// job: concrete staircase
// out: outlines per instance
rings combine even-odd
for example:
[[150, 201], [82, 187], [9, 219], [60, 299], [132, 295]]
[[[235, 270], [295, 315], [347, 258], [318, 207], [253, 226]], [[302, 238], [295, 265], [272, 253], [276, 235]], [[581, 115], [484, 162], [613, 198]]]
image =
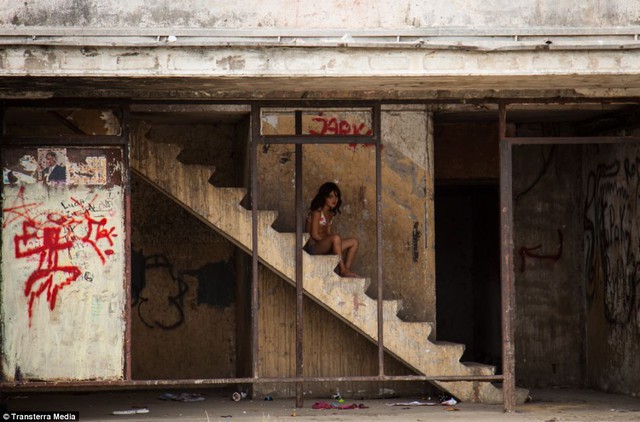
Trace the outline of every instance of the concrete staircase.
[[[131, 165], [134, 171], [238, 246], [250, 252], [252, 247], [251, 212], [239, 204], [246, 194], [244, 189], [215, 187], [208, 182], [213, 172], [209, 166], [186, 165], [176, 160], [182, 148], [174, 144], [156, 143], [146, 140], [144, 136], [134, 136], [131, 154]], [[384, 300], [384, 346], [387, 351], [421, 374], [442, 375], [494, 375], [494, 366], [459, 362], [464, 350], [463, 344], [429, 341], [432, 325], [426, 322], [406, 322], [397, 317], [398, 302], [394, 300]], [[375, 341], [377, 337], [377, 302], [365, 294], [368, 282], [364, 279], [343, 279], [334, 272], [339, 256], [313, 256], [303, 253], [304, 288], [307, 295], [328, 310], [364, 335]], [[263, 264], [291, 283], [295, 283], [295, 233], [279, 233], [271, 227], [277, 216], [276, 211], [258, 211], [258, 255]], [[441, 388], [449, 392], [460, 400], [493, 404], [502, 403], [502, 390], [487, 382], [464, 381], [460, 382], [434, 382]], [[518, 404], [525, 401], [527, 390], [519, 390], [517, 400]]]

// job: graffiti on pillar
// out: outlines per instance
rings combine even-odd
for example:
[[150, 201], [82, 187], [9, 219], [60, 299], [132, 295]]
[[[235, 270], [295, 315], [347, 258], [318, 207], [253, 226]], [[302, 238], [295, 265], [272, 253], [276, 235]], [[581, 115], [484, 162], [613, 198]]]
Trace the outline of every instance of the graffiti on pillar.
[[596, 290], [601, 289], [604, 294], [605, 316], [611, 323], [626, 324], [630, 321], [634, 308], [638, 308], [636, 301], [636, 290], [639, 283], [639, 264], [637, 255], [640, 245], [637, 233], [637, 222], [640, 180], [638, 157], [631, 160], [627, 158], [622, 166], [620, 160], [614, 159], [608, 162], [598, 164], [588, 173], [584, 209], [585, 251], [585, 270], [587, 277], [587, 291], [589, 299], [593, 300]]
[[563, 251], [563, 240], [562, 229], [557, 230], [559, 241], [558, 239], [557, 250], [555, 253], [543, 253], [539, 252], [543, 245], [537, 245], [533, 247], [524, 247], [524, 246], [519, 249], [519, 254], [521, 259], [521, 263], [520, 272], [524, 274], [526, 267], [526, 258], [541, 260], [546, 260], [556, 262], [562, 257]]

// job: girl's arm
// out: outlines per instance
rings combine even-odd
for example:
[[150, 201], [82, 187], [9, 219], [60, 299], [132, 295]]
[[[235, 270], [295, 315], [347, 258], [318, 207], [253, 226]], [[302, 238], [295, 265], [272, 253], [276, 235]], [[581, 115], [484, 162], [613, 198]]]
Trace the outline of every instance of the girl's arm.
[[318, 211], [313, 211], [311, 215], [312, 218], [311, 221], [310, 235], [316, 242], [322, 240], [324, 237], [320, 230], [320, 212]]

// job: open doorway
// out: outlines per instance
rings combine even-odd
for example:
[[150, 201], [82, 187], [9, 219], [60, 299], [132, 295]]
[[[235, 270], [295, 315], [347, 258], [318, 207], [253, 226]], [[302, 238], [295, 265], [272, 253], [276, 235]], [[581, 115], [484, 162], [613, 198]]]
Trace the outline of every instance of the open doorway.
[[437, 322], [438, 339], [466, 344], [466, 348], [461, 360], [495, 365], [499, 374], [501, 366], [500, 280], [498, 186], [494, 184], [468, 185], [436, 185], [435, 204], [435, 227], [437, 243], [436, 254], [436, 288], [438, 317]]

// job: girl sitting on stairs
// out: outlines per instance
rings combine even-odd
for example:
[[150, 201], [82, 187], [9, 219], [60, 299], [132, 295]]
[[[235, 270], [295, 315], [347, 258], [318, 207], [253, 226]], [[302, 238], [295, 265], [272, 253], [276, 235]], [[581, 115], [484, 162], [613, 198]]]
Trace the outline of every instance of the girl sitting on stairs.
[[306, 221], [306, 226], [305, 231], [310, 233], [310, 239], [304, 247], [305, 251], [312, 255], [319, 255], [334, 254], [340, 256], [339, 269], [339, 274], [343, 277], [360, 277], [350, 269], [358, 249], [358, 240], [354, 238], [349, 238], [343, 239], [337, 234], [333, 234], [331, 229], [333, 220], [336, 215], [340, 213], [340, 207], [342, 203], [340, 190], [336, 184], [331, 182], [327, 182], [322, 185], [311, 203]]

